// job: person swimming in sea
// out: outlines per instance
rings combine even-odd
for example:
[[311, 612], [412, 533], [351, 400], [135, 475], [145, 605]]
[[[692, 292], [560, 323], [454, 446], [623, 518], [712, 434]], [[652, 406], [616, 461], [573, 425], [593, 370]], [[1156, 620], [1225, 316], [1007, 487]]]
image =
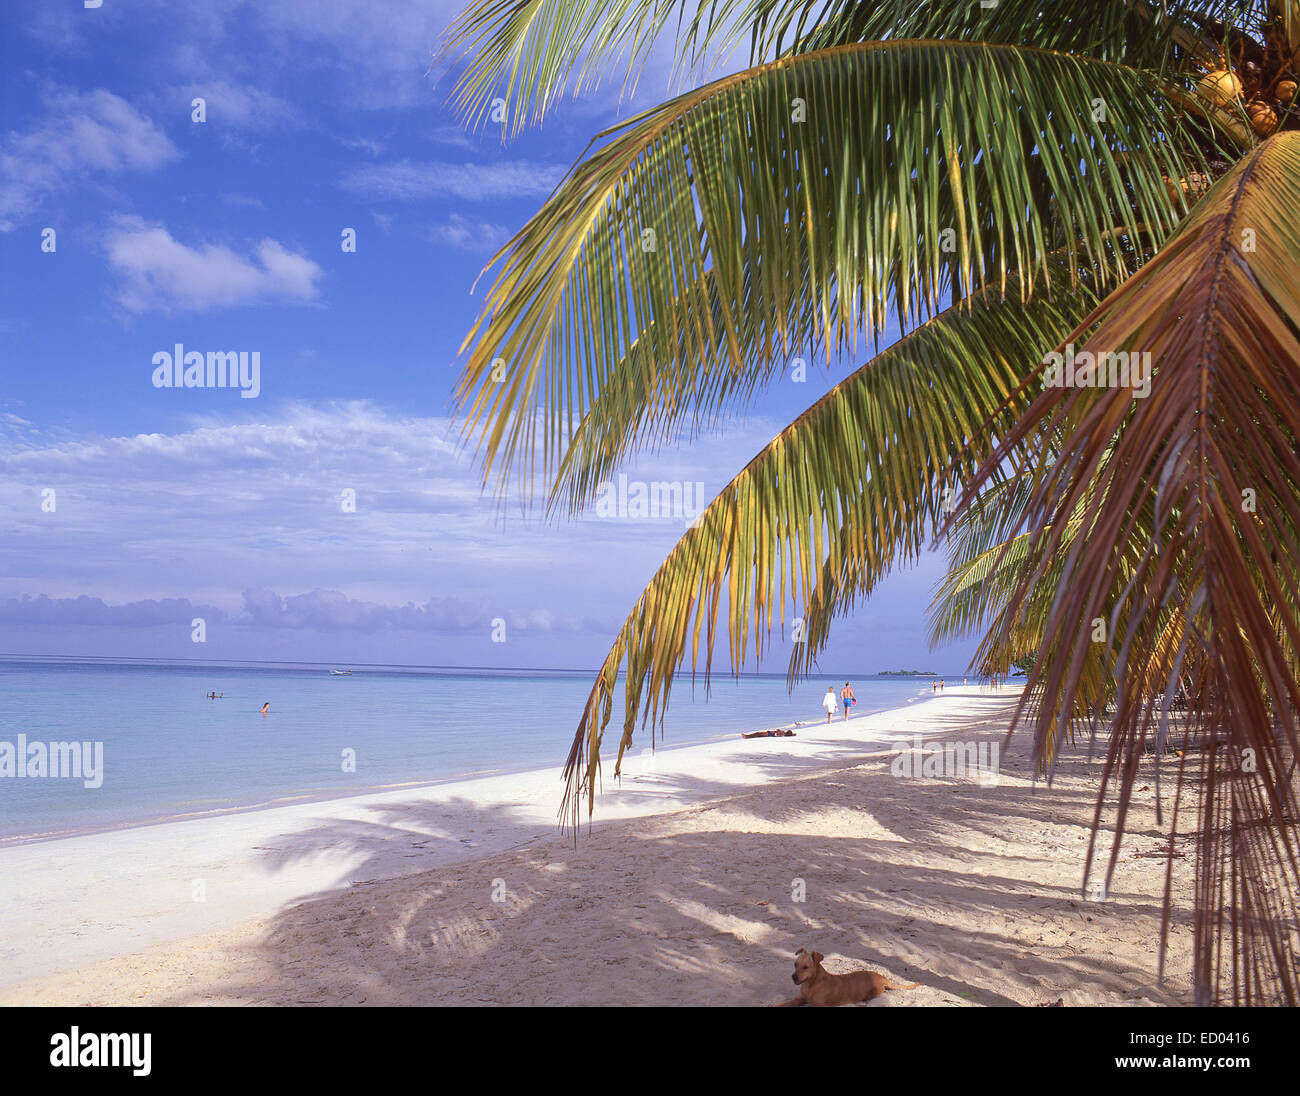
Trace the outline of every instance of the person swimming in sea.
[[260, 714], [265, 716], [268, 714], [269, 706], [269, 701], [267, 701], [260, 710]]

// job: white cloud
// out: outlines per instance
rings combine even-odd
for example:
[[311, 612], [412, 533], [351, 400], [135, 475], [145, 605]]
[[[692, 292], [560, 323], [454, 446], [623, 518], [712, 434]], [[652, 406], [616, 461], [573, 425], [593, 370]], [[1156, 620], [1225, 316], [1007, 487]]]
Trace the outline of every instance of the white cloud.
[[510, 238], [512, 234], [509, 229], [502, 225], [473, 221], [453, 212], [446, 222], [434, 225], [428, 230], [428, 237], [434, 244], [472, 253], [493, 253], [500, 249]]
[[481, 140], [474, 137], [471, 133], [457, 125], [441, 125], [434, 128], [427, 136], [433, 143], [468, 150], [477, 150], [480, 146]]
[[261, 210], [265, 209], [264, 203], [256, 197], [235, 192], [221, 195], [221, 200], [228, 205], [239, 208], [251, 208]]
[[208, 309], [271, 302], [308, 303], [316, 298], [323, 271], [314, 261], [270, 238], [261, 240], [248, 258], [221, 244], [191, 247], [174, 239], [164, 226], [133, 217], [119, 217], [109, 231], [105, 245], [110, 266], [118, 279], [116, 300], [130, 312], [204, 311]]
[[346, 148], [353, 150], [363, 151], [373, 158], [380, 156], [384, 151], [384, 145], [376, 140], [364, 137], [356, 137], [352, 138], [339, 138], [341, 144]]
[[178, 149], [156, 125], [121, 98], [102, 88], [85, 94], [60, 87], [47, 92], [43, 100], [44, 114], [32, 128], [6, 136], [0, 156], [0, 231], [12, 231], [18, 221], [44, 206], [56, 192], [90, 174], [110, 175], [155, 169], [180, 155]]
[[47, 50], [67, 56], [94, 56], [103, 46], [105, 27], [120, 33], [134, 24], [148, 40], [150, 49], [142, 67], [151, 72], [180, 74], [182, 80], [229, 76], [310, 75], [317, 81], [320, 98], [341, 100], [365, 108], [426, 104], [433, 77], [429, 69], [442, 31], [465, 6], [465, 0], [275, 0], [206, 0], [201, 4], [179, 4], [172, 0], [108, 0], [97, 10], [85, 13], [81, 2], [57, 4], [36, 0], [37, 12], [23, 20], [25, 30]]
[[395, 0], [281, 0], [274, 4], [255, 4], [256, 15], [274, 35], [291, 37], [310, 46], [306, 62], [328, 72], [333, 83], [343, 72], [348, 98], [361, 107], [413, 106], [427, 99], [433, 79], [430, 69], [443, 30], [465, 6], [465, 0], [427, 0], [423, 3]]
[[[343, 590], [348, 597], [389, 605], [425, 600], [432, 591], [451, 590], [471, 599], [500, 596], [503, 610], [539, 607], [536, 591], [547, 588], [556, 613], [591, 601], [582, 591], [592, 579], [593, 560], [617, 560], [618, 574], [649, 576], [685, 528], [682, 521], [589, 520], [548, 525], [539, 512], [526, 522], [512, 514], [505, 525], [451, 422], [353, 402], [239, 410], [259, 421], [231, 421], [229, 414], [201, 419], [191, 428], [174, 432], [54, 440], [0, 435], [0, 510], [11, 517], [0, 533], [0, 557], [12, 562], [0, 583], [0, 596], [89, 594], [113, 602], [180, 596], [236, 610], [240, 592], [250, 588]], [[709, 496], [721, 487], [720, 469], [740, 468], [756, 448], [756, 434], [749, 429], [727, 439], [701, 439], [690, 452], [665, 453], [632, 474], [705, 482]], [[142, 351], [132, 382], [152, 396], [150, 356]], [[41, 489], [57, 490], [57, 512], [41, 511]], [[355, 491], [355, 513], [343, 509], [344, 489]], [[263, 360], [264, 378], [276, 362]]]
[[472, 201], [548, 196], [567, 169], [559, 165], [515, 160], [492, 163], [454, 163], [434, 161], [418, 162], [402, 160], [382, 164], [364, 165], [350, 169], [340, 178], [340, 187], [372, 200], [416, 201], [449, 196]]
[[247, 84], [239, 85], [223, 80], [192, 84], [179, 90], [176, 97], [185, 114], [190, 114], [192, 100], [197, 97], [204, 99], [206, 124], [214, 126], [259, 132], [268, 132], [297, 127], [302, 124], [297, 113], [288, 103], [274, 95]]

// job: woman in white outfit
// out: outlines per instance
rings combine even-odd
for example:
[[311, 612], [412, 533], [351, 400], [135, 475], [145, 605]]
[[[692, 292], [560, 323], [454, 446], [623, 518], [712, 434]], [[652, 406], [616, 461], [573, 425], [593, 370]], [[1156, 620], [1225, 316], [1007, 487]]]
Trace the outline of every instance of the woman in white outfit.
[[823, 705], [827, 714], [827, 723], [830, 724], [833, 715], [838, 709], [838, 702], [836, 698], [833, 686], [828, 686], [828, 690], [823, 699]]

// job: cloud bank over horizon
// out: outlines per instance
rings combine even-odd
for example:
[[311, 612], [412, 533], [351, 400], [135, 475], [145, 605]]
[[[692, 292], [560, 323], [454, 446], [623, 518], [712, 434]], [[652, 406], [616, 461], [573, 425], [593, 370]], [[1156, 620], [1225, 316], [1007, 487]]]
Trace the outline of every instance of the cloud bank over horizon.
[[[0, 431], [0, 503], [12, 519], [0, 532], [0, 552], [9, 563], [0, 581], [0, 651], [20, 651], [16, 636], [42, 637], [40, 653], [92, 653], [83, 647], [58, 646], [74, 637], [149, 657], [275, 657], [298, 662], [348, 657], [429, 664], [594, 666], [601, 659], [642, 587], [683, 532], [689, 516], [596, 515], [596, 504], [574, 521], [555, 523], [503, 514], [480, 487], [477, 470], [444, 419], [409, 416], [362, 400], [318, 405], [295, 402], [246, 422], [204, 417], [183, 432], [119, 437], [50, 438], [24, 421]], [[701, 464], [710, 468], [701, 496], [710, 499], [774, 432], [775, 423], [757, 419], [735, 432], [701, 438], [689, 450], [669, 451], [626, 470], [635, 483], [688, 483], [693, 491]], [[899, 649], [886, 622], [870, 628], [876, 662]], [[189, 633], [195, 617], [206, 621], [205, 647], [196, 650]], [[404, 657], [410, 638], [419, 636], [421, 658]], [[924, 568], [901, 584], [911, 600]], [[493, 625], [504, 621], [506, 642], [493, 642]], [[776, 653], [762, 668], [780, 670], [783, 656]], [[924, 645], [913, 635], [914, 662]]]

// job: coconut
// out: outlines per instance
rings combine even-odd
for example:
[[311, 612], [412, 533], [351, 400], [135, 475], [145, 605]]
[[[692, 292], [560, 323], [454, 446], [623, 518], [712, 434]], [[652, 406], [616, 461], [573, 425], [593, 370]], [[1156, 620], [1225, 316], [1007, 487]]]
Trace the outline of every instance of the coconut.
[[1186, 177], [1176, 181], [1164, 176], [1163, 178], [1170, 201], [1177, 203], [1181, 193], [1185, 197], [1188, 204], [1192, 204], [1198, 199], [1210, 188], [1211, 180], [1207, 175], [1200, 173], [1191, 173]]
[[1279, 100], [1283, 103], [1290, 103], [1294, 97], [1297, 89], [1297, 85], [1296, 81], [1289, 79], [1284, 79], [1277, 84], [1276, 89], [1276, 93]]
[[1266, 137], [1270, 135], [1279, 127], [1279, 117], [1277, 112], [1267, 101], [1256, 99], [1247, 104], [1246, 111], [1253, 129], [1259, 137]]
[[1198, 90], [1203, 96], [1220, 107], [1228, 107], [1240, 96], [1242, 88], [1240, 80], [1229, 70], [1216, 70], [1208, 73], [1198, 81]]

